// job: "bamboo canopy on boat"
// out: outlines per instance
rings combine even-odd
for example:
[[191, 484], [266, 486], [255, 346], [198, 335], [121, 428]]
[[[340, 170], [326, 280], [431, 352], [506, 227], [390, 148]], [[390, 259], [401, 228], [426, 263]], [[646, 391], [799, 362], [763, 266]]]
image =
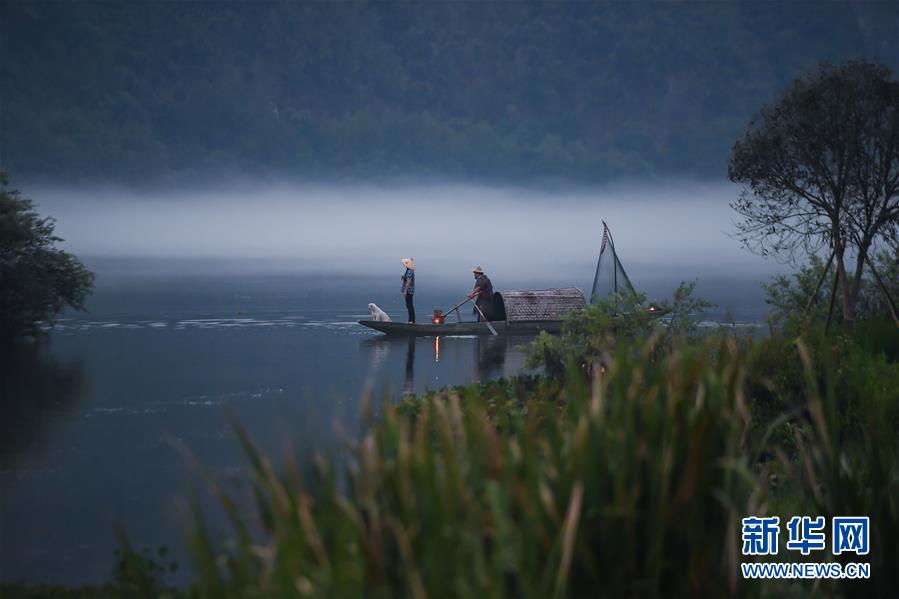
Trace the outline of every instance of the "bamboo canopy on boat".
[[507, 291], [502, 293], [502, 298], [505, 309], [505, 314], [507, 322], [528, 321], [553, 321], [560, 320], [571, 311], [584, 308], [586, 303], [583, 293], [577, 288], [571, 287], [569, 288], [560, 288], [514, 291]]

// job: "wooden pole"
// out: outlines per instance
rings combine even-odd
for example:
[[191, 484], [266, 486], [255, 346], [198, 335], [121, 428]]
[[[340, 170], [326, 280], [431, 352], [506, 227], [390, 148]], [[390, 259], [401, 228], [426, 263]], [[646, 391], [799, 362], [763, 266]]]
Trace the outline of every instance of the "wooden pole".
[[448, 317], [455, 310], [457, 314], [457, 318], [461, 323], [461, 317], [459, 312], [459, 308], [468, 302], [472, 300], [474, 296], [472, 296], [459, 303], [455, 306], [445, 313], [445, 317]]
[[830, 327], [837, 289], [839, 282], [839, 271], [837, 268], [835, 275], [832, 291], [830, 298], [825, 329], [825, 335], [827, 335]]
[[811, 308], [816, 302], [818, 293], [824, 281], [835, 256], [835, 252], [831, 252], [830, 256], [810, 298], [804, 310], [803, 317], [803, 322], [807, 319]]
[[477, 311], [481, 316], [484, 320], [485, 323], [493, 336], [497, 336], [498, 334], [494, 327], [491, 324], [480, 308], [476, 302], [474, 305]]
[[604, 249], [605, 248], [601, 247], [597, 263], [594, 279], [593, 286], [591, 290], [591, 296], [589, 300], [591, 304], [593, 303], [595, 298], [594, 296], [595, 292], [598, 282], [599, 270]]
[[886, 298], [889, 311], [893, 320], [897, 327], [899, 327], [899, 317], [897, 317], [897, 308], [886, 287], [869, 256], [865, 255], [865, 259], [874, 276], [877, 283]]

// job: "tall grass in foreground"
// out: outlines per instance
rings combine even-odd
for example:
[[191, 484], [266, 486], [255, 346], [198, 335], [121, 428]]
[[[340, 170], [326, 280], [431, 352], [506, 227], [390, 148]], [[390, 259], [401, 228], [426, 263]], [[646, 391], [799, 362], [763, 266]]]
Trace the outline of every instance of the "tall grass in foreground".
[[448, 392], [425, 398], [416, 416], [401, 415], [391, 406], [369, 426], [344, 472], [336, 473], [321, 460], [311, 481], [291, 468], [281, 478], [241, 431], [251, 465], [256, 517], [241, 515], [234, 500], [218, 493], [238, 535], [234, 545], [222, 551], [205, 533], [199, 512], [193, 543], [202, 592], [211, 596], [461, 596], [666, 595], [719, 596], [737, 592], [740, 518], [753, 511], [758, 479], [742, 446], [750, 419], [743, 395], [743, 360], [731, 340], [677, 352], [657, 362], [645, 355], [623, 350], [606, 360], [609, 369], [597, 371], [593, 386], [576, 372], [562, 389], [564, 403], [521, 398], [523, 418], [519, 430], [501, 435], [482, 407]]
[[[863, 330], [809, 331], [802, 342], [778, 334], [754, 344], [721, 338], [675, 345], [660, 354], [658, 337], [592, 360], [593, 384], [588, 384], [586, 367], [576, 361], [566, 378], [518, 377], [406, 399], [370, 420], [359, 443], [337, 462], [317, 461], [313, 474], [298, 472], [289, 459], [281, 475], [236, 426], [251, 464], [249, 481], [254, 503], [226, 493], [213, 477], [206, 478], [234, 528], [234, 540], [223, 545], [205, 530], [205, 511], [196, 506], [191, 543], [195, 563], [193, 583], [185, 590], [167, 588], [163, 569], [151, 554], [135, 554], [125, 538], [112, 582], [99, 587], [66, 588], [49, 585], [1, 584], [0, 597], [39, 597], [540, 596], [865, 596], [894, 597], [899, 581], [899, 371], [892, 337]], [[782, 529], [780, 555], [758, 561], [867, 561], [873, 574], [870, 581], [746, 582], [739, 577], [739, 519], [749, 514], [790, 516], [870, 516], [870, 555], [831, 557], [828, 551], [803, 558], [785, 549]]]
[[[850, 351], [837, 363], [828, 352], [823, 355], [824, 386], [820, 393], [808, 347], [800, 342], [799, 352], [805, 367], [810, 427], [802, 434], [797, 432], [798, 456], [795, 480], [796, 495], [805, 499], [808, 513], [826, 516], [829, 523], [831, 516], [869, 516], [872, 578], [841, 585], [844, 596], [897, 597], [899, 578], [899, 370], [896, 363], [889, 363], [884, 355], [867, 356], [858, 351]], [[839, 561], [858, 561], [858, 557], [850, 555]]]

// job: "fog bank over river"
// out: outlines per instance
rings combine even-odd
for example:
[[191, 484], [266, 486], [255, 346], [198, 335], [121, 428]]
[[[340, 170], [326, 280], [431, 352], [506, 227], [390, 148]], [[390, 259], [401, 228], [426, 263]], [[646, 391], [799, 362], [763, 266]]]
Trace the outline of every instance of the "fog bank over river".
[[454, 184], [378, 186], [348, 185], [252, 184], [244, 183], [213, 189], [148, 192], [106, 188], [92, 190], [34, 187], [22, 190], [38, 204], [41, 213], [56, 217], [65, 248], [103, 267], [134, 274], [133, 258], [153, 258], [140, 263], [149, 268], [168, 272], [209, 270], [361, 273], [386, 276], [395, 274], [399, 257], [414, 256], [423, 275], [450, 278], [476, 264], [507, 280], [554, 280], [591, 277], [602, 235], [602, 219], [610, 224], [620, 256], [632, 276], [690, 278], [724, 274], [763, 278], [784, 268], [745, 251], [727, 233], [735, 216], [729, 205], [739, 191], [732, 184], [687, 182], [626, 184], [553, 191]]

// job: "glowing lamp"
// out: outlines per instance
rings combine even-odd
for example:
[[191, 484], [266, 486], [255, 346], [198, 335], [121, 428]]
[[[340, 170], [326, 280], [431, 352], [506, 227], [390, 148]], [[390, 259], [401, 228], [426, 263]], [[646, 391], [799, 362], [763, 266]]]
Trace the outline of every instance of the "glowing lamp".
[[435, 325], [441, 325], [445, 322], [444, 316], [441, 310], [434, 310], [431, 322]]

